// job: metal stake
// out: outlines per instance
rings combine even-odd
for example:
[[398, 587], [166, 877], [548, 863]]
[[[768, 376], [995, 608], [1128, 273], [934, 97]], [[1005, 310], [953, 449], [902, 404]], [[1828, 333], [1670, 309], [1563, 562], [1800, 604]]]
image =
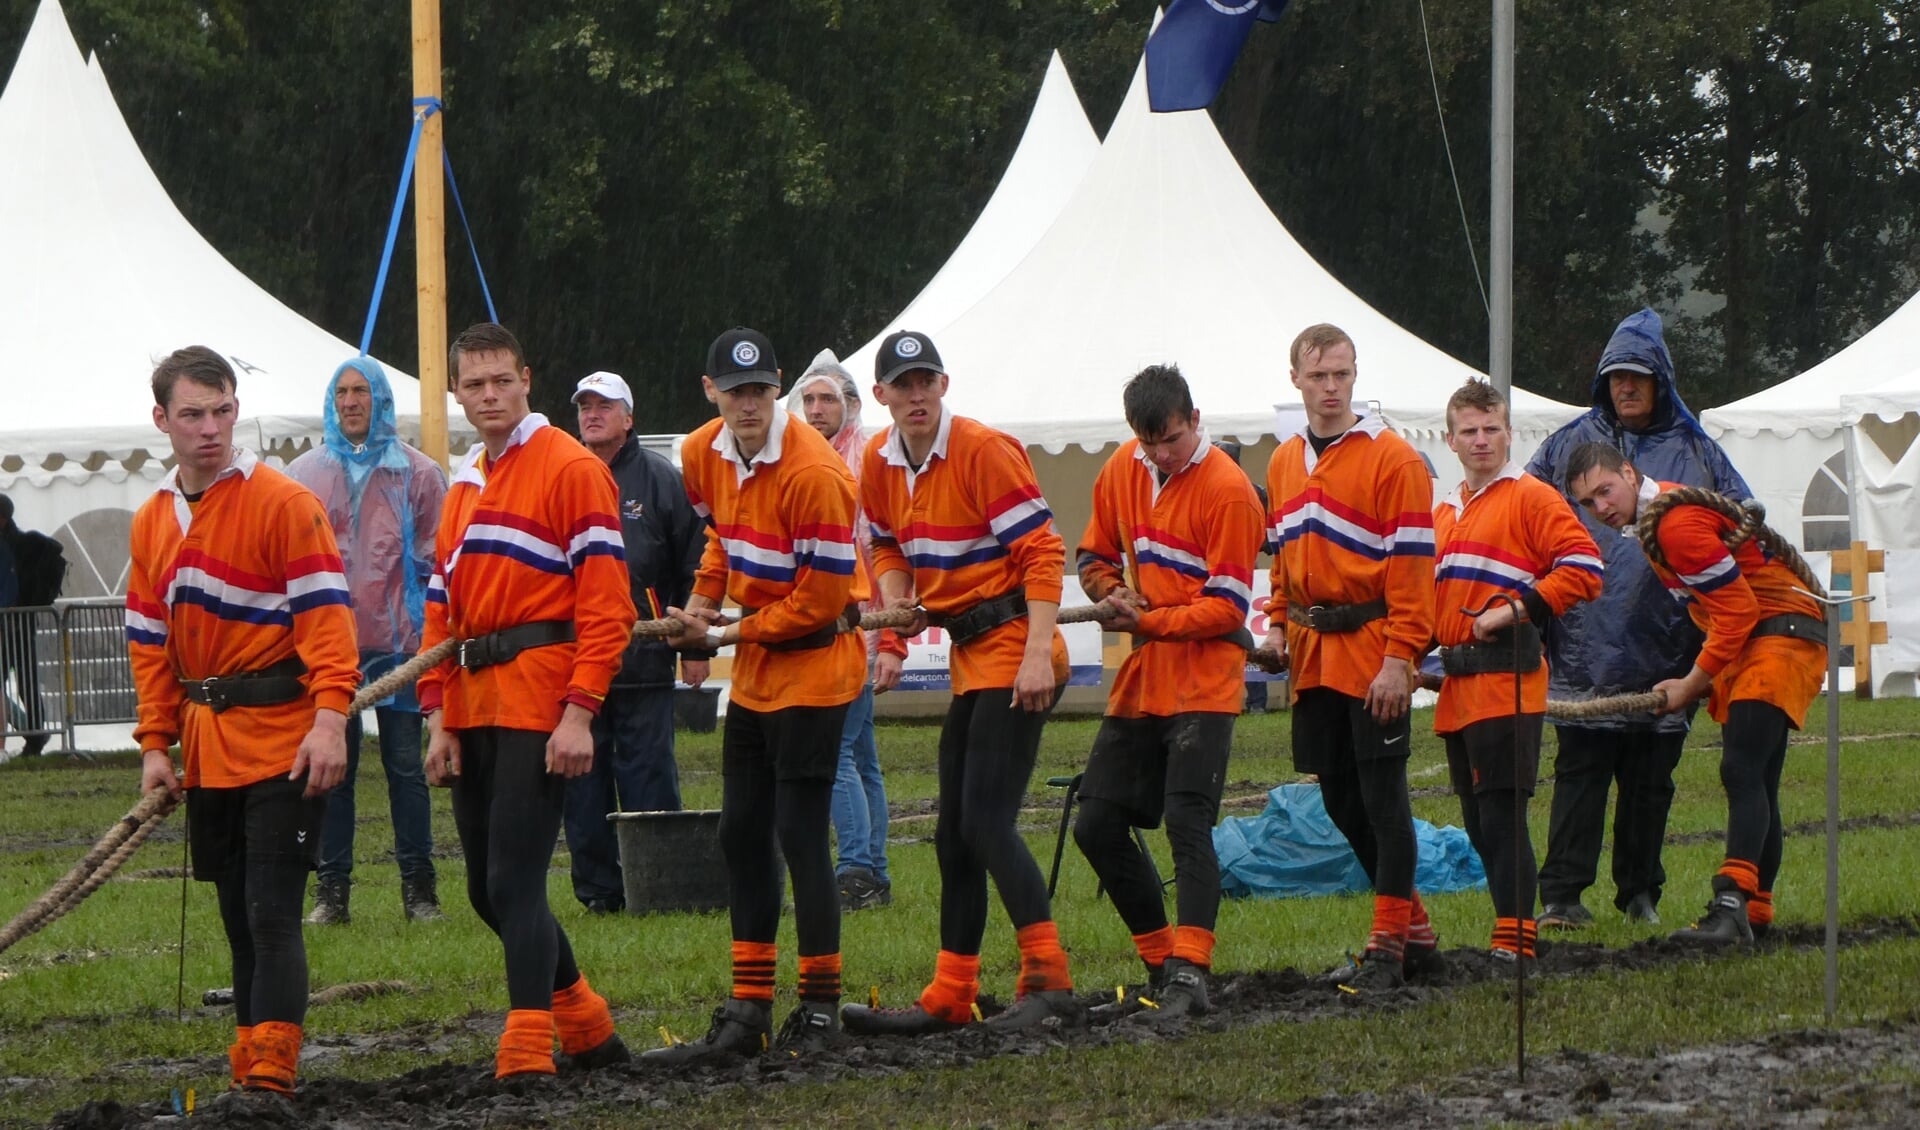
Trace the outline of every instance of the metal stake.
[[[1826, 823], [1825, 972], [1824, 1001], [1826, 1022], [1833, 1023], [1837, 1014], [1839, 979], [1838, 966], [1839, 900], [1839, 775], [1840, 769], [1839, 654], [1839, 608], [1852, 603], [1867, 604], [1874, 599], [1871, 595], [1850, 593], [1843, 597], [1812, 597], [1826, 608], [1827, 648], [1828, 653], [1827, 710]], [[1857, 590], [1860, 586], [1858, 578], [1853, 581]]]

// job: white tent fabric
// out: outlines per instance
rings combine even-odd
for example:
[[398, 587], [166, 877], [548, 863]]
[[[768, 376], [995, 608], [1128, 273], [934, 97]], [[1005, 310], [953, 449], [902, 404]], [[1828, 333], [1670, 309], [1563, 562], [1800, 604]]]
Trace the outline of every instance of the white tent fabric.
[[1915, 369], [1863, 392], [1839, 397], [1839, 408], [1849, 419], [1849, 449], [1857, 536], [1875, 548], [1920, 550], [1920, 442], [1915, 442], [1916, 414], [1920, 414], [1920, 369]]
[[[102, 460], [121, 465], [120, 480], [153, 481], [168, 450], [152, 423], [148, 379], [154, 360], [187, 343], [210, 344], [234, 364], [243, 419], [235, 439], [255, 449], [319, 438], [323, 393], [335, 367], [358, 351], [290, 310], [227, 262], [182, 216], [143, 158], [99, 71], [83, 61], [57, 0], [42, 0], [0, 104], [0, 332], [12, 351], [0, 423], [0, 453], [15, 470], [0, 469], [0, 489], [21, 481], [44, 489], [56, 478], [80, 483], [101, 474]], [[389, 366], [399, 413], [418, 418], [419, 383]], [[28, 513], [38, 508], [19, 492], [15, 502]], [[34, 515], [43, 523], [62, 514]]]
[[[955, 412], [985, 420], [1055, 454], [1074, 443], [1089, 451], [1130, 436], [1121, 414], [1120, 385], [1147, 363], [1178, 362], [1214, 435], [1253, 440], [1276, 429], [1276, 405], [1299, 402], [1286, 377], [1288, 345], [1296, 331], [1318, 321], [1339, 324], [1356, 340], [1360, 377], [1355, 396], [1375, 402], [1402, 433], [1443, 459], [1444, 400], [1474, 370], [1396, 325], [1340, 284], [1293, 239], [1248, 181], [1205, 113], [1151, 114], [1141, 72], [1136, 70], [1131, 90], [1091, 169], [1043, 238], [997, 287], [949, 323], [922, 321], [910, 327], [931, 334], [953, 378], [947, 400]], [[1529, 449], [1580, 410], [1516, 389], [1513, 412], [1519, 449]], [[869, 407], [870, 422], [885, 423], [884, 406]]]
[[[1853, 418], [1842, 405], [1843, 398], [1895, 379], [1920, 365], [1920, 295], [1915, 295], [1879, 325], [1830, 358], [1799, 375], [1740, 400], [1702, 413], [1702, 422], [1730, 456], [1770, 515], [1770, 524], [1803, 545], [1802, 526], [1846, 518], [1845, 513], [1829, 514], [1817, 500], [1809, 511], [1809, 488], [1827, 477], [1827, 465], [1845, 450], [1845, 430]], [[1831, 492], [1815, 490], [1816, 499]]]
[[858, 382], [868, 383], [880, 341], [899, 328], [947, 324], [985, 295], [1016, 266], [1056, 218], [1101, 148], [1057, 51], [1052, 54], [1040, 90], [1021, 139], [997, 188], [966, 236], [927, 286], [877, 335], [844, 361]]

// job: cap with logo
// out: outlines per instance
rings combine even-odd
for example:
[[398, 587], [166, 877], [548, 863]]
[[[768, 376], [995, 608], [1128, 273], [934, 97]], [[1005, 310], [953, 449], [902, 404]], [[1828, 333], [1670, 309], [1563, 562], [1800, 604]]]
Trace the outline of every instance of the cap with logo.
[[706, 374], [720, 391], [726, 391], [752, 383], [780, 386], [779, 367], [770, 341], [757, 331], [743, 327], [735, 327], [720, 335], [711, 345], [707, 357]]
[[891, 384], [904, 374], [917, 369], [925, 369], [941, 375], [946, 375], [942, 360], [932, 341], [926, 334], [909, 330], [901, 330], [886, 336], [876, 354], [876, 381], [882, 384]]
[[634, 406], [633, 397], [628, 383], [619, 375], [604, 371], [597, 371], [581, 378], [571, 399], [577, 404], [583, 395], [594, 394], [609, 400], [623, 402], [630, 413]]

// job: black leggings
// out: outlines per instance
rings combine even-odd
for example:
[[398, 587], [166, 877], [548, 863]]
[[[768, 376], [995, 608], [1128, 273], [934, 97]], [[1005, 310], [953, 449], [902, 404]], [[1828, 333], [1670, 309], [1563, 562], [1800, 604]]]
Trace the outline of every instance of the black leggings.
[[[1537, 880], [1537, 868], [1528, 828], [1524, 820], [1516, 824], [1514, 808], [1515, 789], [1492, 789], [1475, 793], [1470, 786], [1462, 790], [1456, 782], [1455, 790], [1461, 803], [1463, 824], [1471, 842], [1484, 864], [1496, 916], [1504, 918], [1533, 918]], [[1516, 898], [1516, 868], [1520, 873], [1517, 878], [1525, 884], [1523, 892]]]
[[1782, 861], [1783, 829], [1779, 805], [1779, 791], [1791, 722], [1784, 712], [1772, 704], [1755, 700], [1741, 700], [1730, 704], [1724, 729], [1721, 778], [1728, 802], [1726, 857], [1756, 864], [1760, 891], [1771, 891]]
[[735, 941], [775, 943], [783, 894], [776, 852], [784, 856], [792, 884], [798, 954], [810, 957], [838, 953], [840, 940], [840, 906], [829, 837], [834, 780], [847, 707], [790, 707], [767, 713], [730, 705], [723, 740], [723, 793], [720, 839], [728, 870], [732, 936]]
[[988, 915], [987, 879], [990, 875], [1016, 930], [1051, 918], [1044, 876], [1017, 828], [1017, 818], [1035, 765], [1042, 729], [1050, 711], [1035, 713], [1015, 707], [1010, 687], [958, 694], [952, 700], [941, 737], [938, 756], [938, 815], [934, 837], [941, 880], [941, 947], [951, 954], [978, 955]]
[[467, 894], [477, 915], [502, 940], [511, 1010], [551, 1010], [554, 990], [572, 985], [580, 976], [568, 939], [548, 908], [547, 877], [564, 811], [565, 780], [545, 771], [546, 733], [497, 727], [460, 729], [461, 773], [452, 780], [452, 808], [467, 867]]
[[1349, 842], [1378, 895], [1411, 899], [1417, 852], [1404, 757], [1389, 757], [1339, 763], [1320, 776], [1322, 799], [1330, 817]]
[[291, 782], [276, 778], [237, 789], [192, 790], [188, 820], [206, 822], [206, 827], [192, 829], [196, 875], [214, 874], [218, 906], [231, 954], [236, 1021], [241, 1027], [263, 1022], [303, 1023], [308, 1001], [309, 974], [301, 923], [307, 876], [312, 869], [325, 798], [304, 799], [305, 778]]
[[[1146, 934], [1167, 926], [1163, 894], [1153, 868], [1133, 838], [1134, 816], [1125, 806], [1099, 798], [1082, 799], [1073, 829], [1075, 841], [1096, 871], [1131, 935]], [[1164, 825], [1172, 851], [1176, 883], [1176, 912], [1179, 925], [1214, 930], [1221, 893], [1218, 862], [1211, 833], [1218, 814], [1218, 798], [1189, 792], [1173, 792], [1165, 796]]]

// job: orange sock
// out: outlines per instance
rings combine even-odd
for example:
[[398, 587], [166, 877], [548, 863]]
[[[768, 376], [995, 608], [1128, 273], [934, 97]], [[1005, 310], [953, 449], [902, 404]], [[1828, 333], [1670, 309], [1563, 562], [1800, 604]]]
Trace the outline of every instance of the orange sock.
[[496, 1056], [496, 1078], [533, 1074], [557, 1074], [553, 1052], [555, 1036], [555, 1016], [550, 1010], [517, 1009], [507, 1012], [506, 1025], [498, 1044]]
[[250, 1059], [242, 1084], [245, 1089], [291, 1093], [295, 1087], [299, 1052], [302, 1041], [301, 1025], [284, 1022], [262, 1022], [254, 1025], [249, 1035]]
[[1199, 927], [1182, 925], [1175, 930], [1172, 956], [1210, 970], [1215, 938], [1213, 931]]
[[1437, 935], [1432, 926], [1425, 906], [1416, 890], [1410, 900], [1409, 923], [1406, 943], [1408, 947], [1432, 949], [1437, 947]]
[[1072, 986], [1066, 954], [1061, 947], [1056, 923], [1049, 920], [1031, 924], [1018, 930], [1016, 935], [1021, 958], [1021, 968], [1016, 997], [1022, 997], [1032, 992], [1070, 990]]
[[1394, 896], [1376, 895], [1374, 901], [1374, 915], [1372, 929], [1366, 947], [1368, 951], [1383, 951], [1397, 961], [1403, 960], [1411, 913], [1411, 900]]
[[1175, 942], [1174, 930], [1169, 926], [1164, 926], [1156, 930], [1131, 936], [1137, 951], [1147, 965], [1157, 968], [1174, 952]]
[[1750, 896], [1747, 906], [1748, 919], [1751, 926], [1770, 926], [1774, 919], [1773, 895], [1771, 891], [1757, 891]]
[[1534, 920], [1508, 917], [1497, 918], [1490, 948], [1494, 950], [1515, 953], [1528, 957], [1536, 957], [1537, 928]]
[[839, 1001], [842, 994], [841, 972], [842, 960], [839, 952], [820, 955], [799, 955], [798, 992], [801, 1000], [833, 1004]]
[[1727, 858], [1717, 873], [1717, 877], [1729, 878], [1750, 900], [1758, 891], [1758, 867], [1754, 863], [1744, 860]]
[[237, 1026], [235, 1042], [229, 1047], [229, 1057], [231, 1072], [231, 1087], [236, 1089], [242, 1086], [251, 1066], [252, 1060], [251, 1042], [252, 1026]]
[[771, 942], [752, 942], [735, 940], [732, 944], [732, 996], [738, 999], [772, 1001], [774, 994], [774, 978], [776, 958], [776, 944]]
[[953, 1023], [965, 1024], [971, 1021], [973, 1006], [978, 994], [978, 977], [980, 960], [978, 955], [964, 955], [943, 950], [937, 956], [935, 977], [921, 995], [918, 1003], [928, 1013]]
[[569, 1055], [579, 1055], [599, 1047], [614, 1036], [615, 1026], [607, 1001], [591, 988], [583, 973], [572, 985], [553, 994], [552, 1009], [562, 1051]]

